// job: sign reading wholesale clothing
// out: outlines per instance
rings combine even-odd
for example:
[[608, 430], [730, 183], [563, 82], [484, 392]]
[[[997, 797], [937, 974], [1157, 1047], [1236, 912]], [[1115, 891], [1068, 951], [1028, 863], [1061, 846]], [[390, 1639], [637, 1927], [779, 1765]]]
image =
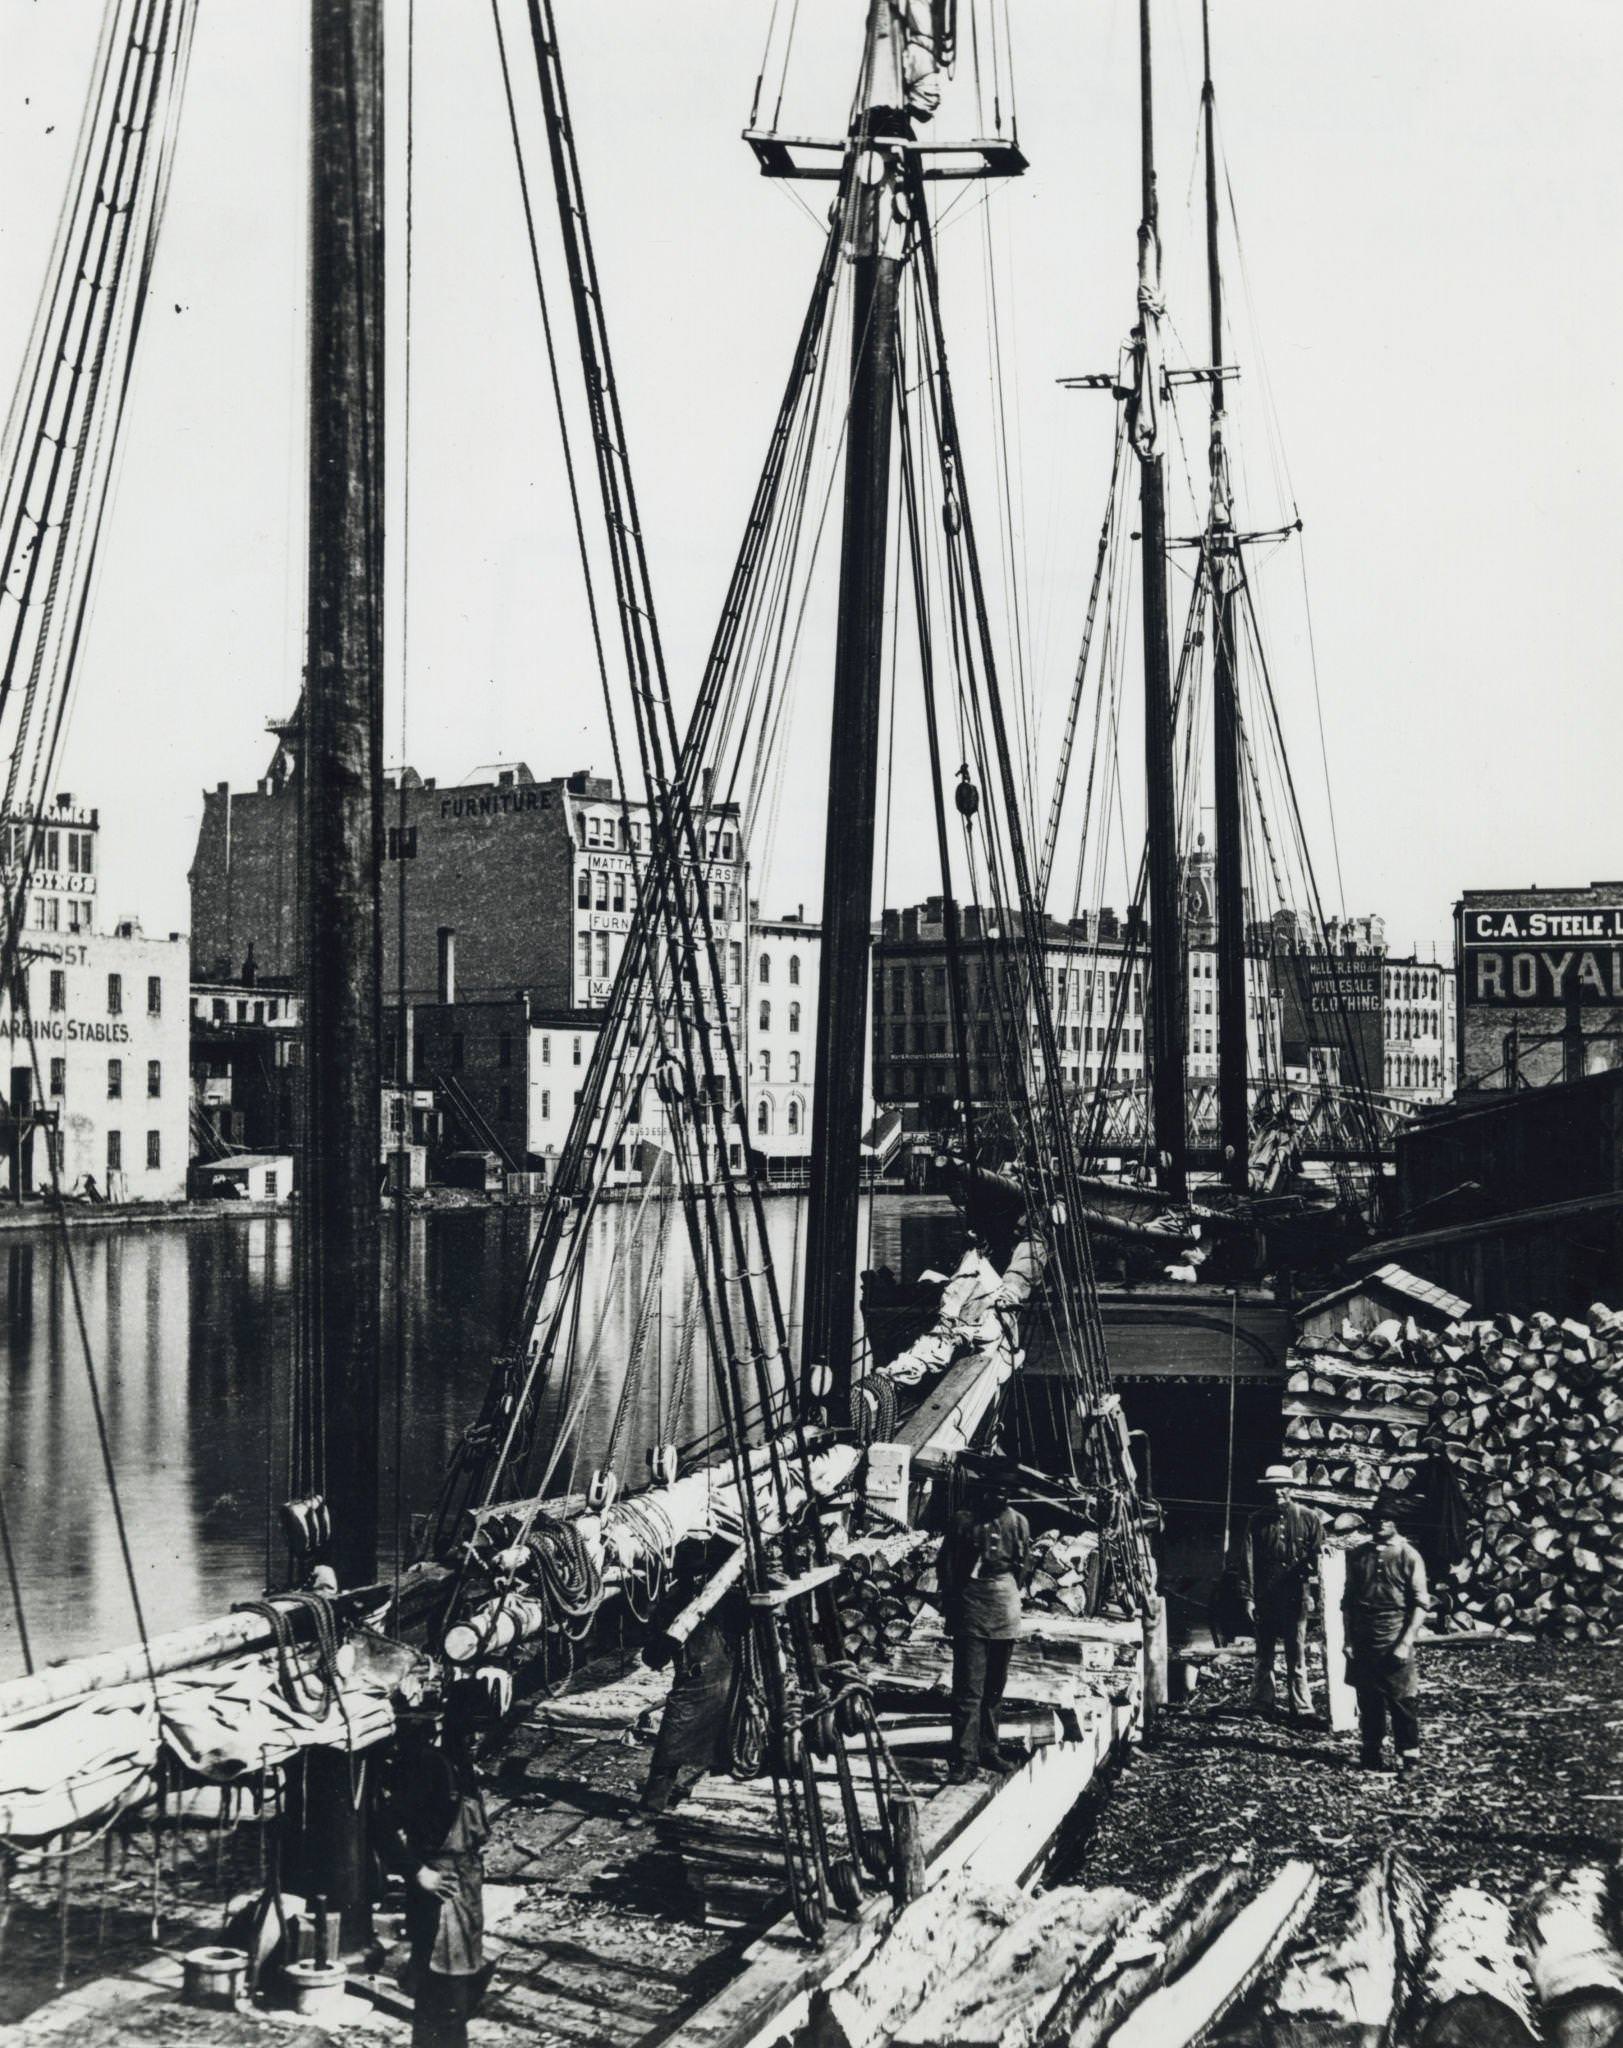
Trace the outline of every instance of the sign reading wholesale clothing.
[[1283, 956], [1276, 965], [1284, 997], [1284, 1038], [1288, 1056], [1300, 1059], [1306, 1046], [1333, 1050], [1341, 1084], [1380, 1087], [1384, 1073], [1384, 1040], [1383, 966], [1380, 955], [1329, 955], [1322, 953], [1301, 953]]
[[1547, 908], [1473, 906], [1461, 912], [1463, 971], [1462, 1001], [1469, 1006], [1538, 1008], [1613, 1007], [1623, 1003], [1623, 902]]

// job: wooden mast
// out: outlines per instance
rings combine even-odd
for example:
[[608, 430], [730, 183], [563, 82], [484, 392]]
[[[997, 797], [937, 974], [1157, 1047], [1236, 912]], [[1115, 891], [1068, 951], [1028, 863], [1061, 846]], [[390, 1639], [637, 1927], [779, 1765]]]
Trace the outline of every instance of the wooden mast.
[[889, 514], [898, 297], [906, 252], [905, 227], [896, 204], [903, 186], [900, 155], [884, 147], [885, 138], [912, 138], [892, 49], [891, 0], [871, 0], [858, 113], [848, 149], [860, 153], [851, 191], [852, 347], [826, 833], [807, 1230], [807, 1267], [802, 1344], [806, 1396], [815, 1394], [817, 1367], [826, 1366], [835, 1413], [842, 1413], [850, 1386], [855, 1315], [861, 1156]]
[[382, 0], [312, 0], [309, 260], [309, 503], [307, 656], [302, 717], [301, 809], [304, 951], [301, 1339], [313, 1424], [307, 1476], [317, 1491], [333, 1490], [333, 1567], [344, 1586], [371, 1582], [377, 1562], [381, 949], [381, 810], [384, 298], [383, 243], [384, 165]]
[[1203, 0], [1203, 108], [1211, 380], [1210, 499], [1210, 565], [1214, 635], [1214, 774], [1217, 973], [1219, 1147], [1226, 1183], [1238, 1193], [1249, 1187], [1248, 1049], [1240, 721], [1236, 682], [1235, 626], [1238, 543], [1234, 534], [1224, 439], [1225, 399], [1222, 287], [1219, 247], [1215, 133], [1215, 93], [1212, 79], [1209, 0]]
[[1159, 331], [1161, 311], [1160, 249], [1154, 149], [1150, 0], [1140, 0], [1141, 165], [1142, 195], [1139, 232], [1138, 326], [1135, 332], [1135, 386], [1130, 405], [1130, 430], [1141, 473], [1145, 735], [1150, 945], [1150, 1054], [1152, 1126], [1160, 1187], [1180, 1200], [1187, 1191], [1185, 973], [1180, 906], [1167, 580], [1167, 551], [1164, 464], [1159, 424], [1164, 397]]

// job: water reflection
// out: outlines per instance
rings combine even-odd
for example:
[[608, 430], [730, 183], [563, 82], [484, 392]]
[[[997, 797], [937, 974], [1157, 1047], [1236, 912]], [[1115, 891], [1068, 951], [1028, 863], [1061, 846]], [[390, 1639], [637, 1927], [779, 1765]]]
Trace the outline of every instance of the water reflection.
[[[291, 1230], [286, 1220], [253, 1219], [192, 1225], [74, 1231], [71, 1266], [52, 1234], [5, 1238], [5, 1356], [0, 1388], [3, 1482], [36, 1662], [134, 1640], [135, 1610], [103, 1463], [84, 1346], [94, 1361], [141, 1609], [149, 1632], [179, 1626], [258, 1592], [282, 1563], [266, 1527], [285, 1486], [294, 1275]], [[552, 1487], [563, 1491], [613, 1456], [629, 1485], [641, 1480], [646, 1447], [668, 1437], [683, 1443], [711, 1434], [718, 1421], [680, 1214], [656, 1203], [611, 1207], [594, 1221], [579, 1320], [585, 1349], [595, 1352], [599, 1370], [553, 1390], [546, 1418], [553, 1439], [562, 1413], [578, 1423], [558, 1457]], [[384, 1552], [391, 1555], [396, 1505], [394, 1388], [399, 1377], [402, 1453], [397, 1494], [403, 1516], [431, 1506], [452, 1447], [478, 1410], [492, 1355], [504, 1341], [538, 1217], [531, 1210], [440, 1212], [411, 1219], [403, 1342], [397, 1355], [393, 1225], [386, 1225], [382, 1356]], [[869, 1262], [908, 1271], [950, 1254], [956, 1232], [938, 1203], [881, 1196], [864, 1219]], [[794, 1344], [802, 1283], [805, 1201], [778, 1196], [767, 1203], [769, 1245]], [[24, 1666], [9, 1600], [0, 1602], [0, 1675]]]

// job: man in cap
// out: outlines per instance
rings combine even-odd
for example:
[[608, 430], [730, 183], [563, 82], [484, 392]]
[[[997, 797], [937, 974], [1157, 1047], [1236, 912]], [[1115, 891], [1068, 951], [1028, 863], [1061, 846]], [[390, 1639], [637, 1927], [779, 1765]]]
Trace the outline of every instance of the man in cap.
[[1381, 1770], [1385, 1727], [1390, 1719], [1397, 1771], [1401, 1777], [1417, 1762], [1419, 1741], [1414, 1643], [1430, 1605], [1425, 1566], [1417, 1550], [1400, 1534], [1397, 1525], [1398, 1497], [1383, 1491], [1369, 1511], [1370, 1541], [1349, 1551], [1343, 1605], [1349, 1680], [1356, 1692], [1361, 1736], [1361, 1761], [1366, 1769]]
[[1312, 1717], [1313, 1707], [1306, 1669], [1306, 1640], [1310, 1587], [1315, 1579], [1325, 1531], [1324, 1517], [1292, 1497], [1293, 1475], [1288, 1464], [1274, 1463], [1262, 1475], [1262, 1485], [1274, 1498], [1250, 1518], [1242, 1551], [1241, 1580], [1254, 1625], [1255, 1661], [1252, 1694], [1252, 1711], [1270, 1713], [1276, 1708], [1275, 1659], [1280, 1646], [1284, 1648], [1290, 1713], [1298, 1722]]
[[936, 1563], [944, 1617], [953, 1643], [952, 1708], [953, 1760], [947, 1783], [968, 1783], [983, 1765], [997, 1772], [1012, 1769], [1020, 1759], [998, 1746], [998, 1713], [1021, 1620], [1021, 1591], [1031, 1567], [1031, 1530], [1026, 1518], [1010, 1506], [1006, 1486], [995, 1478], [982, 1484], [974, 1506], [954, 1514]]

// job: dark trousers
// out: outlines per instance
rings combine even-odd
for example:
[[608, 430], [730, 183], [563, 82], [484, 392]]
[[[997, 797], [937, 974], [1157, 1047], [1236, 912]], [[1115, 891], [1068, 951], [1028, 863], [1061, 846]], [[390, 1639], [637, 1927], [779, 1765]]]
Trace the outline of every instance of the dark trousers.
[[998, 1743], [998, 1710], [1004, 1694], [1014, 1643], [1012, 1639], [994, 1640], [960, 1633], [953, 1636], [952, 1713], [953, 1753], [958, 1764], [973, 1769], [983, 1757], [994, 1757]]
[[1262, 1710], [1272, 1709], [1276, 1703], [1275, 1663], [1277, 1650], [1283, 1646], [1290, 1707], [1296, 1714], [1307, 1715], [1313, 1710], [1307, 1672], [1307, 1607], [1304, 1594], [1297, 1589], [1291, 1596], [1257, 1601], [1255, 1628], [1256, 1651], [1253, 1684], [1253, 1705]]
[[1412, 1681], [1360, 1672], [1355, 1687], [1360, 1726], [1362, 1759], [1367, 1763], [1380, 1762], [1386, 1725], [1390, 1718], [1395, 1753], [1400, 1757], [1414, 1753], [1419, 1748], [1419, 1718]]
[[488, 1978], [488, 1971], [451, 1975], [424, 1968], [417, 1977], [413, 2003], [412, 2048], [468, 2048], [468, 2020], [479, 2001]]

